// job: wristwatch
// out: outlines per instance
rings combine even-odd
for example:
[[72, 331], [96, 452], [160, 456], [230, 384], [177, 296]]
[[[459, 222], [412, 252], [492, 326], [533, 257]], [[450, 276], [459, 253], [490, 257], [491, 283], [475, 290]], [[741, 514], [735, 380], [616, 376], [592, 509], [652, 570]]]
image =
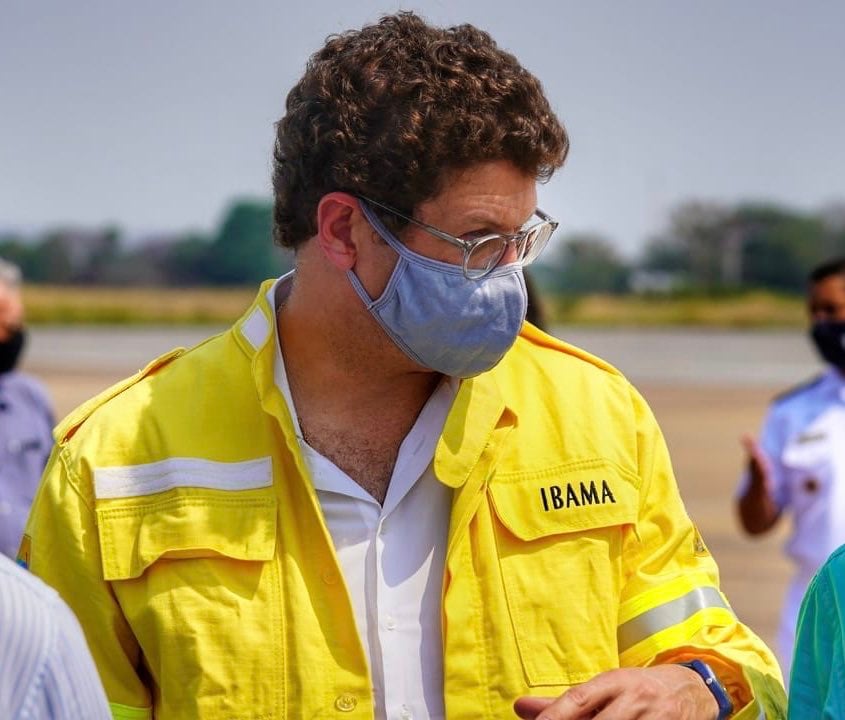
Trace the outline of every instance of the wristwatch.
[[694, 671], [702, 678], [705, 684], [717, 701], [719, 712], [717, 720], [726, 720], [733, 712], [733, 705], [729, 696], [726, 690], [721, 684], [712, 669], [705, 662], [696, 659], [692, 661], [677, 663]]

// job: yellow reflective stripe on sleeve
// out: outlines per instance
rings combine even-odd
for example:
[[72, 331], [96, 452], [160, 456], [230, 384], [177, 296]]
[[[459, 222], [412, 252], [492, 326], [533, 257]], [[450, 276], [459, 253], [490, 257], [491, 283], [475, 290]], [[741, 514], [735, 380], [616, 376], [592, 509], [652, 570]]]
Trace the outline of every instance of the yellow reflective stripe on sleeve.
[[621, 625], [653, 608], [680, 597], [699, 587], [716, 587], [713, 578], [706, 573], [693, 571], [684, 573], [654, 586], [650, 587], [631, 596], [623, 596], [619, 609], [617, 625]]
[[700, 611], [709, 608], [721, 608], [730, 612], [730, 608], [716, 587], [699, 587], [691, 590], [682, 596], [656, 606], [625, 622], [617, 628], [617, 637], [619, 652], [624, 652], [646, 639], [664, 630], [682, 623]]
[[138, 708], [114, 703], [110, 703], [111, 712], [114, 720], [152, 720], [152, 712], [151, 708]]
[[637, 644], [624, 651], [619, 651], [620, 667], [639, 667], [645, 665], [653, 658], [668, 649], [685, 646], [695, 635], [708, 627], [724, 628], [736, 624], [737, 620], [732, 611], [721, 608], [704, 608], [683, 622], [667, 628], [653, 635], [647, 637]]

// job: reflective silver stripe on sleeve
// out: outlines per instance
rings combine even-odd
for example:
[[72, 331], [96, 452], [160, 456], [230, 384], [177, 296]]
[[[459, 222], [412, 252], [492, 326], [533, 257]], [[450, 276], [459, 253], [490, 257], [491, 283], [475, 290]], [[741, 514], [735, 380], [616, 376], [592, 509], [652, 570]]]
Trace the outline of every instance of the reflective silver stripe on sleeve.
[[620, 625], [617, 630], [618, 649], [620, 653], [625, 651], [654, 634], [678, 624], [705, 608], [719, 608], [732, 611], [715, 587], [698, 587], [676, 599], [650, 609]]

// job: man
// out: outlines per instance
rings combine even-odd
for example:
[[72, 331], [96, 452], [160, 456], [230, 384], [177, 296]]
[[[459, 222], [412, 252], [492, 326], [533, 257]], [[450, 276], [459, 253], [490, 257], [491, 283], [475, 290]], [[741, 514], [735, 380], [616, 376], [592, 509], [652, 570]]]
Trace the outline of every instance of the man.
[[747, 471], [740, 488], [738, 504], [740, 519], [745, 530], [752, 535], [765, 533], [775, 526], [785, 511], [792, 511], [793, 529], [786, 551], [798, 566], [787, 593], [778, 638], [779, 657], [786, 673], [792, 656], [798, 610], [810, 580], [829, 554], [845, 541], [845, 257], [820, 264], [809, 276], [808, 303], [812, 341], [829, 367], [821, 376], [780, 396], [772, 405], [764, 422], [759, 443], [750, 438], [743, 439], [749, 457]]
[[15, 565], [10, 559], [0, 556], [0, 712], [3, 718], [11, 720], [104, 720], [111, 717], [109, 706], [82, 632], [73, 614], [53, 589]]
[[53, 414], [45, 390], [34, 378], [15, 370], [25, 341], [24, 312], [20, 289], [21, 274], [18, 267], [0, 258], [0, 553], [14, 559], [19, 546], [27, 515], [53, 443], [51, 433], [54, 423]]
[[737, 621], [717, 587], [716, 567], [683, 510], [658, 429], [641, 397], [608, 365], [525, 325], [525, 291], [521, 268], [541, 251], [557, 224], [537, 206], [535, 185], [562, 164], [569, 142], [534, 77], [474, 26], [434, 29], [409, 12], [329, 39], [288, 96], [286, 114], [278, 124], [274, 166], [275, 228], [280, 243], [296, 250], [296, 273], [263, 285], [253, 305], [231, 330], [192, 350], [166, 356], [72, 415], [57, 431], [61, 439], [29, 524], [33, 569], [60, 587], [86, 626], [117, 718], [496, 718], [521, 717], [717, 718], [733, 703], [741, 717], [782, 717], [783, 689], [776, 664], [763, 644]]
[[845, 718], [845, 547], [841, 547], [830, 556], [813, 579], [803, 600], [799, 615], [793, 667], [790, 680], [789, 719], [802, 720], [806, 718]]

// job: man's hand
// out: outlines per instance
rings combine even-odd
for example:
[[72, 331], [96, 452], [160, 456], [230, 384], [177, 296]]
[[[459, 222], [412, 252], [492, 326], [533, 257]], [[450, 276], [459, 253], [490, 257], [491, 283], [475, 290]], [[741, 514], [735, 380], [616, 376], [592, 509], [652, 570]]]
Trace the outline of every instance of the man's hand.
[[678, 665], [659, 665], [654, 667], [618, 669], [601, 673], [585, 683], [572, 688], [558, 698], [521, 697], [514, 703], [516, 715], [524, 720], [583, 720], [595, 718], [599, 720], [716, 720], [719, 710], [716, 700], [700, 676], [691, 669]]
[[744, 435], [741, 440], [748, 456], [748, 463], [749, 483], [746, 492], [740, 499], [738, 505], [740, 518], [744, 528], [748, 533], [753, 535], [765, 532], [771, 528], [778, 520], [780, 512], [773, 498], [770, 466], [768, 459], [754, 438], [748, 435]]

